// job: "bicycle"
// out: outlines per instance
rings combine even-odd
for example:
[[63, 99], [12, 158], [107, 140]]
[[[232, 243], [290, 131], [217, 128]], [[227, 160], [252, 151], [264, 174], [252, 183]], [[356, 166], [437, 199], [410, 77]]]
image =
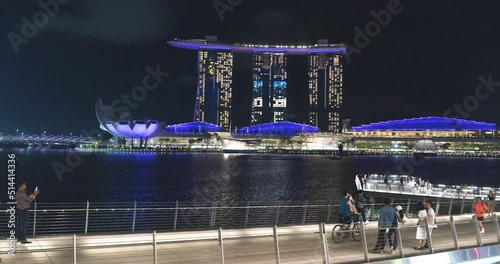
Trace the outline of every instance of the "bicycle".
[[350, 238], [348, 237], [352, 235], [353, 240], [356, 241], [361, 241], [361, 229], [360, 225], [363, 222], [359, 220], [363, 217], [357, 214], [351, 214], [351, 219], [344, 224], [339, 224], [334, 226], [332, 231], [332, 237], [335, 243], [342, 243], [344, 239]]

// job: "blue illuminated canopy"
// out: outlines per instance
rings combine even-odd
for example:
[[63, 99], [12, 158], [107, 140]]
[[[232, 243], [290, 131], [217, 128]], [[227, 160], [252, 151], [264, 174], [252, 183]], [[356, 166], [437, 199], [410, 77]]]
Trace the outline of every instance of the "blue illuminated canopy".
[[455, 131], [464, 130], [496, 130], [496, 124], [492, 123], [479, 122], [468, 120], [444, 117], [434, 117], [426, 117], [397, 120], [393, 120], [352, 127], [352, 131], [366, 131], [389, 130], [400, 130], [398, 131], [407, 130], [457, 130]]
[[314, 126], [302, 124], [286, 121], [280, 122], [268, 123], [253, 125], [254, 126], [245, 127], [231, 134], [236, 135], [263, 135], [288, 136], [292, 136], [296, 135], [300, 133], [307, 133], [318, 132], [319, 128]]
[[181, 134], [205, 134], [211, 132], [220, 132], [223, 128], [214, 124], [198, 121], [194, 121], [196, 122], [183, 123], [181, 124], [169, 125], [165, 127], [164, 132], [168, 133]]

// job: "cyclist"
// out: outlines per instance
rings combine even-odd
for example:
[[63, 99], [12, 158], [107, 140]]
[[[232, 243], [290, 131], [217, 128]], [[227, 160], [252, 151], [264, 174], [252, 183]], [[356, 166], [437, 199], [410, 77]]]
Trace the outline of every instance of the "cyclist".
[[354, 208], [355, 211], [355, 207], [353, 201], [353, 200], [349, 191], [343, 191], [343, 194], [341, 199], [340, 200], [340, 205], [338, 213], [339, 217], [339, 222], [341, 223], [348, 224], [351, 219], [351, 212]]

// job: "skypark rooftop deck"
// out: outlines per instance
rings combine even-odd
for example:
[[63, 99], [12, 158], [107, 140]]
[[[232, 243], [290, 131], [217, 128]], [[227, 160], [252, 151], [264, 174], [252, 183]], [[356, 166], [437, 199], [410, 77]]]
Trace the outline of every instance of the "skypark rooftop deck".
[[213, 41], [201, 39], [189, 39], [187, 40], [175, 39], [171, 41], [166, 42], [172, 46], [185, 49], [198, 50], [222, 50], [231, 51], [235, 53], [246, 53], [263, 52], [286, 53], [292, 55], [305, 55], [317, 53], [339, 53], [346, 54], [347, 50], [347, 46], [343, 44], [325, 44], [303, 45], [272, 45], [250, 44], [231, 43], [218, 41]]

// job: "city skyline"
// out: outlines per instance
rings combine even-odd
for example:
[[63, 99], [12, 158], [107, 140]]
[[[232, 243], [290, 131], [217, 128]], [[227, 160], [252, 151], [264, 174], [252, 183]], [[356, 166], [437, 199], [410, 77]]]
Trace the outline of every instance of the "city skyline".
[[[498, 10], [498, 2], [475, 3], [470, 5], [433, 3], [432, 11], [425, 2], [400, 2], [400, 12], [385, 16], [388, 3], [331, 2], [324, 0], [303, 4], [277, 0], [271, 3], [263, 1], [244, 2], [230, 11], [223, 12], [223, 21], [210, 2], [152, 0], [144, 3], [128, 1], [124, 4], [120, 2], [80, 1], [61, 5], [58, 13], [29, 38], [23, 35], [24, 17], [31, 22], [35, 13], [44, 10], [36, 3], [5, 2], [0, 10], [10, 10], [1, 16], [0, 31], [5, 38], [0, 43], [2, 55], [0, 82], [4, 95], [0, 109], [3, 133], [13, 132], [17, 129], [26, 133], [77, 134], [97, 127], [93, 107], [96, 98], [101, 98], [120, 109], [127, 109], [138, 120], [163, 120], [170, 124], [182, 123], [193, 119], [198, 76], [193, 52], [167, 46], [165, 42], [176, 37], [187, 38], [214, 35], [229, 42], [298, 45], [315, 42], [319, 39], [329, 39], [331, 43], [345, 43], [353, 48], [342, 64], [342, 119], [349, 118], [352, 126], [374, 122], [417, 117], [446, 115], [481, 121], [500, 123], [498, 88], [500, 69], [496, 60], [500, 38], [496, 31], [500, 24], [493, 10]], [[241, 89], [232, 89], [231, 127], [239, 128], [249, 125], [253, 101], [252, 54], [235, 54], [232, 85]], [[287, 60], [287, 118], [301, 123], [308, 122], [309, 93], [308, 72], [308, 56], [289, 56]], [[151, 90], [142, 91], [135, 89], [151, 71], [171, 74]], [[19, 35], [27, 40], [13, 45], [8, 36]], [[488, 99], [477, 100], [476, 89], [480, 85], [479, 95], [490, 92]]]
[[[244, 87], [233, 87], [232, 82], [233, 74], [233, 53], [250, 53], [252, 57], [252, 98], [251, 115], [249, 125], [253, 125], [285, 121], [296, 121], [287, 114], [288, 100], [288, 57], [298, 55], [307, 56], [307, 70], [299, 74], [307, 75], [308, 89], [308, 107], [298, 114], [310, 117], [304, 122], [319, 127], [322, 131], [335, 132], [340, 132], [341, 128], [342, 88], [342, 75], [343, 55], [347, 53], [347, 45], [330, 43], [325, 39], [320, 39], [317, 44], [307, 45], [251, 44], [230, 43], [218, 40], [218, 36], [206, 36], [205, 39], [176, 39], [166, 42], [172, 46], [184, 49], [194, 50], [198, 52], [198, 81], [195, 108], [195, 113], [193, 121], [200, 121], [220, 125], [224, 131], [233, 131], [231, 114], [232, 110], [232, 89], [240, 89]], [[304, 87], [291, 87], [297, 89]]]

